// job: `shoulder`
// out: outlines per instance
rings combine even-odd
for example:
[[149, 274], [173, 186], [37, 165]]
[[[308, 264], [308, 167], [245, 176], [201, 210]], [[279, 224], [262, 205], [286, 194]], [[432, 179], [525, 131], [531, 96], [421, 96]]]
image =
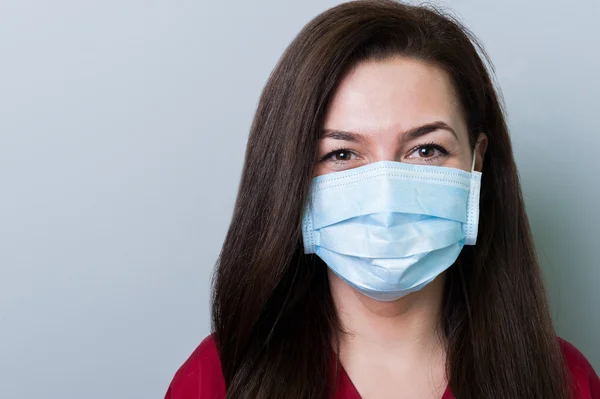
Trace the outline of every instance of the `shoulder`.
[[560, 338], [559, 343], [573, 383], [576, 394], [575, 398], [590, 399], [600, 399], [600, 379], [589, 362], [579, 350], [572, 344]]
[[175, 374], [166, 394], [165, 399], [220, 399], [225, 397], [225, 385], [215, 340], [212, 334], [205, 338], [178, 370]]

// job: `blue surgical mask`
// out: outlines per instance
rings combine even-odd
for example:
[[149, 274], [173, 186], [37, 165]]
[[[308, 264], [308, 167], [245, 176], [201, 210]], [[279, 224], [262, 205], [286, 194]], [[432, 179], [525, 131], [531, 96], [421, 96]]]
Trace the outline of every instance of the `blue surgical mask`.
[[478, 227], [481, 173], [476, 171], [469, 172], [453, 168], [388, 161], [381, 161], [356, 168], [315, 177], [303, 217], [302, 228], [305, 254], [317, 254], [332, 271], [348, 284], [369, 297], [381, 301], [392, 301], [424, 287], [455, 262], [464, 245], [475, 245]]

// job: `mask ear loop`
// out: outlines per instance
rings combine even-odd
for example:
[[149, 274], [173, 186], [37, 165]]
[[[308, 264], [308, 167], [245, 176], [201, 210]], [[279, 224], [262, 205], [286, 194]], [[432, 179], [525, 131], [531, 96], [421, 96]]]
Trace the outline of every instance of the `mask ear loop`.
[[464, 227], [465, 239], [465, 245], [475, 245], [477, 239], [479, 219], [480, 180], [481, 173], [474, 170], [476, 159], [476, 147], [473, 152], [473, 158], [471, 172], [471, 181], [468, 201], [467, 210], [467, 222]]
[[472, 160], [473, 158], [472, 162], [471, 173], [475, 172], [474, 171], [474, 167], [476, 162], [476, 146], [473, 151]]

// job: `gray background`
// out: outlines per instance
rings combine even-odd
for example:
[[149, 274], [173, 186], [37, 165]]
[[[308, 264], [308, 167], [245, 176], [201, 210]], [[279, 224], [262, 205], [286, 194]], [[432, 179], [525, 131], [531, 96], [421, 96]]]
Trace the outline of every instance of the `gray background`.
[[[261, 88], [283, 50], [307, 21], [338, 1], [288, 1], [272, 0], [225, 2], [171, 0], [165, 1], [0, 0], [0, 396], [7, 398], [162, 398], [173, 374], [209, 330], [209, 277], [229, 222], [239, 180], [247, 134]], [[483, 41], [496, 64], [499, 83], [503, 90], [530, 218], [543, 264], [558, 332], [577, 346], [600, 371], [600, 267], [597, 254], [600, 231], [599, 151], [600, 35], [596, 27], [600, 14], [600, 0], [583, 0], [573, 3], [543, 0], [527, 1], [456, 0], [447, 2]]]

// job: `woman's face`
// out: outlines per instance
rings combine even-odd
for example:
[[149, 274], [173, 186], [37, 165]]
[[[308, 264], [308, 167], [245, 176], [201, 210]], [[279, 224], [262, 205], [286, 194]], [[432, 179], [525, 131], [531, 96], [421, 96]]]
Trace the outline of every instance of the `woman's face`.
[[[471, 171], [472, 153], [469, 143], [466, 124], [457, 95], [448, 75], [442, 69], [415, 59], [396, 57], [383, 61], [369, 61], [358, 64], [341, 82], [330, 104], [326, 115], [323, 134], [319, 144], [314, 176], [353, 168], [379, 161], [395, 161], [408, 163], [451, 167]], [[487, 143], [486, 134], [480, 134], [476, 147], [477, 156], [475, 169], [480, 170]]]

